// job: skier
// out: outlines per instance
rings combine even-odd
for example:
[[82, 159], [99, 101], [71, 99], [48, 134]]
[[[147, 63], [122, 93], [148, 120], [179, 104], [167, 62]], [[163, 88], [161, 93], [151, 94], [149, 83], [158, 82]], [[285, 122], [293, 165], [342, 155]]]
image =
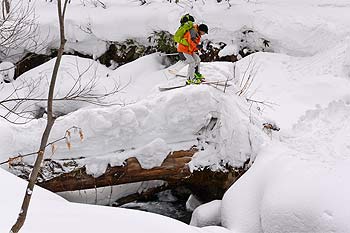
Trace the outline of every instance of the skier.
[[203, 24], [197, 25], [193, 23], [193, 27], [184, 34], [183, 39], [185, 39], [187, 43], [178, 43], [177, 51], [182, 55], [184, 56], [185, 60], [184, 62], [189, 65], [187, 75], [187, 79], [186, 84], [198, 84], [204, 81], [203, 77], [200, 73], [200, 61], [201, 61], [199, 56], [196, 52], [203, 47], [200, 43], [201, 36], [208, 33], [208, 29], [207, 25]]

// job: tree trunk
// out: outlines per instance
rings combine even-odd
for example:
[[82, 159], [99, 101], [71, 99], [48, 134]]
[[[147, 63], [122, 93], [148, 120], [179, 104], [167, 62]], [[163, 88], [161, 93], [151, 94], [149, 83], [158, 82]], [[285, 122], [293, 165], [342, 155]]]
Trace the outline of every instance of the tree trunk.
[[19, 215], [14, 225], [12, 226], [11, 231], [13, 233], [19, 232], [25, 221], [31, 198], [32, 194], [44, 156], [45, 150], [51, 130], [53, 126], [55, 121], [55, 117], [53, 115], [53, 102], [54, 90], [57, 77], [58, 71], [63, 53], [66, 40], [64, 34], [64, 16], [66, 8], [67, 0], [65, 0], [63, 11], [62, 10], [61, 0], [57, 1], [60, 30], [60, 41], [61, 41], [53, 71], [50, 84], [47, 105], [47, 122], [46, 127], [41, 139], [41, 142], [37, 156], [26, 190]]
[[52, 179], [38, 183], [39, 186], [54, 192], [70, 191], [94, 188], [144, 181], [157, 180], [163, 180], [170, 183], [179, 181], [188, 178], [191, 174], [191, 173], [187, 164], [197, 150], [195, 149], [184, 151], [177, 151], [170, 153], [160, 166], [149, 169], [143, 169], [137, 159], [133, 157], [126, 160], [125, 165], [121, 166], [108, 166], [104, 174], [98, 177], [94, 177], [86, 173], [86, 168], [82, 167], [68, 173], [65, 173]]
[[[169, 187], [174, 187], [183, 186], [189, 189], [200, 201], [207, 202], [216, 199], [221, 199], [226, 191], [249, 167], [249, 159], [239, 168], [234, 168], [227, 165], [224, 171], [213, 171], [207, 167], [191, 172], [187, 164], [191, 161], [192, 157], [197, 150], [192, 148], [191, 150], [177, 151], [170, 153], [160, 166], [149, 169], [143, 169], [137, 159], [133, 157], [126, 160], [123, 166], [108, 166], [105, 172], [100, 177], [94, 177], [86, 173], [86, 167], [80, 167], [70, 172], [62, 174], [54, 178], [38, 183], [38, 185], [53, 192], [74, 191], [101, 187], [153, 180], [161, 180], [166, 181]], [[131, 198], [137, 198], [141, 195], [133, 194]]]

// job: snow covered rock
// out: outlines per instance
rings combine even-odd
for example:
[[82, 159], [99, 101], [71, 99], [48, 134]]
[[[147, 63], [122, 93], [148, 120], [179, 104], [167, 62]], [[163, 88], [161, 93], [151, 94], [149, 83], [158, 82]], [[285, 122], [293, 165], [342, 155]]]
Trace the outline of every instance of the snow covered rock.
[[221, 226], [221, 200], [215, 200], [208, 203], [201, 205], [195, 209], [192, 215], [192, 216], [190, 224], [191, 225], [199, 227], [209, 226], [213, 226], [218, 225], [216, 226]]

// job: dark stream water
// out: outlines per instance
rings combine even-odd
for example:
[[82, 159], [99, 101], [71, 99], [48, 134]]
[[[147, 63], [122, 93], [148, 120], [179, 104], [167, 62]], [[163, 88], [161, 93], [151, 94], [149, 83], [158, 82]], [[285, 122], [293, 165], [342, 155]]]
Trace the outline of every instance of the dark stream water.
[[186, 210], [186, 199], [180, 198], [175, 197], [170, 191], [165, 191], [156, 195], [155, 200], [147, 201], [137, 201], [122, 205], [121, 208], [135, 209], [155, 213], [176, 219], [185, 223], [189, 224], [191, 219], [192, 212]]

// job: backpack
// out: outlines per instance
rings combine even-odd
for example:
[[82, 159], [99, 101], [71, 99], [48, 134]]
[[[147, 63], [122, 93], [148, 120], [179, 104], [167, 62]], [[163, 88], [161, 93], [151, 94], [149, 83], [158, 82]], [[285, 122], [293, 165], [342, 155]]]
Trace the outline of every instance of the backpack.
[[185, 14], [187, 15], [182, 16], [180, 20], [180, 26], [175, 33], [173, 38], [175, 42], [182, 44], [186, 46], [189, 46], [189, 44], [184, 38], [185, 33], [191, 29], [193, 28], [194, 17], [189, 14]]

